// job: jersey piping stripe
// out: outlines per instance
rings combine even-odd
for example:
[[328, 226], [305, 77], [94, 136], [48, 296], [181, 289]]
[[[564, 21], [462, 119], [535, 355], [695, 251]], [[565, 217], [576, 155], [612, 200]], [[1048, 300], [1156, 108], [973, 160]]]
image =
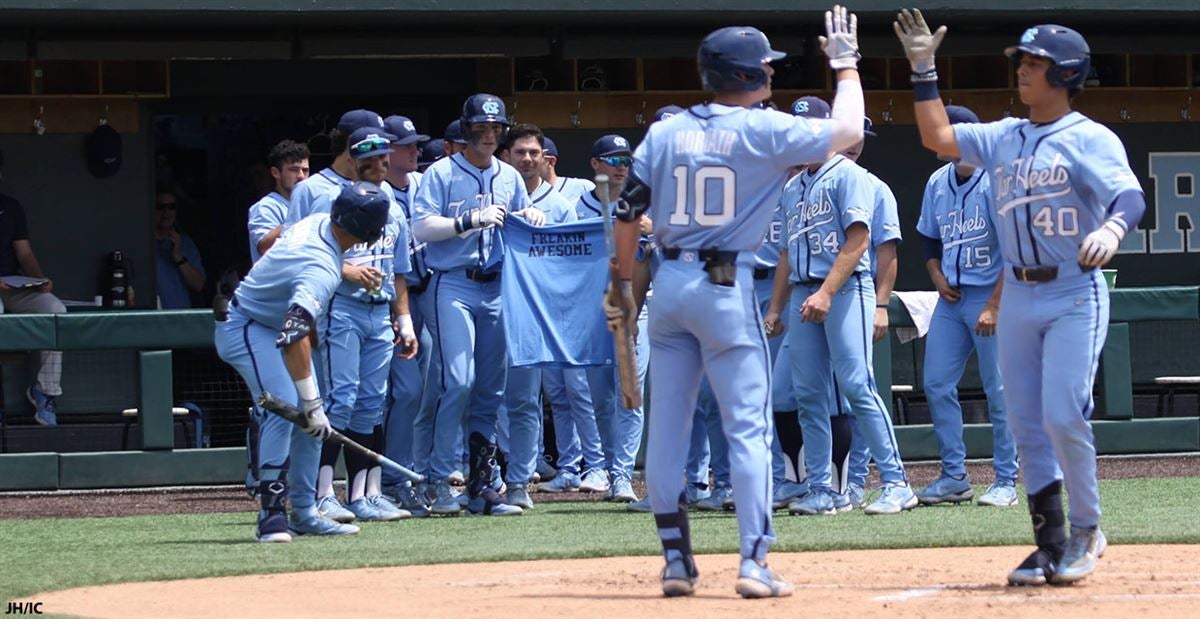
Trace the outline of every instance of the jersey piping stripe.
[[[450, 159], [453, 164], [468, 174], [469, 176], [477, 181], [480, 195], [484, 193], [484, 184], [481, 171], [471, 169], [471, 166], [465, 166], [459, 161], [460, 153]], [[484, 262], [484, 256], [483, 237], [486, 230], [481, 230], [477, 237], [478, 266], [482, 269]], [[493, 168], [495, 163], [493, 158]]]
[[[964, 220], [965, 214], [966, 199], [971, 195], [983, 176], [982, 172], [978, 170], [973, 174], [973, 179], [965, 188], [961, 193], [956, 191], [957, 180], [956, 171], [952, 169], [947, 173], [948, 185], [950, 185], [951, 192], [959, 206], [959, 220], [960, 224]], [[955, 286], [961, 286], [961, 274], [962, 248], [964, 244], [960, 243], [958, 246], [957, 258], [955, 262], [955, 269], [956, 279]], [[965, 230], [961, 225], [958, 240], [962, 240]]]
[[[819, 169], [811, 178], [801, 177], [801, 183], [804, 187], [802, 194], [803, 200], [806, 205], [808, 204], [808, 193], [822, 177], [845, 161], [846, 159], [840, 157], [833, 165]], [[812, 252], [808, 245], [807, 236], [804, 240], [806, 252], [806, 257], [805, 280], [810, 280], [814, 279], [811, 272], [811, 262]], [[797, 256], [797, 272], [799, 264]], [[808, 175], [807, 171], [801, 174]], [[801, 223], [808, 224], [807, 220]]]
[[[1086, 118], [1081, 118], [1072, 123], [1066, 125], [1062, 127], [1051, 130], [1040, 136], [1036, 139], [1028, 157], [1030, 161], [1030, 169], [1032, 169], [1032, 162], [1036, 160], [1036, 153], [1041, 144], [1047, 137], [1075, 126], [1087, 120]], [[1032, 230], [1031, 203], [1026, 203], [1025, 207], [1026, 215], [1026, 223], [1034, 256], [1035, 265], [1041, 265], [1040, 254], [1037, 241]], [[1026, 187], [1026, 197], [1030, 196], [1033, 189]], [[1021, 128], [1024, 143], [1024, 127]]]
[[[1100, 345], [1101, 334], [1106, 326], [1101, 324], [1100, 317], [1100, 304], [1099, 293], [1094, 271], [1090, 278], [1092, 289], [1093, 305], [1095, 309], [1095, 319], [1092, 327], [1093, 335], [1089, 358], [1090, 362], [1088, 387], [1094, 386], [1098, 368], [1099, 358], [1102, 349]], [[1094, 411], [1094, 400], [1090, 397], [1087, 404], [1082, 412], [1085, 419], [1090, 419]]]
[[[755, 331], [759, 340], [759, 350], [764, 357], [766, 385], [765, 392], [766, 396], [760, 408], [763, 416], [763, 431], [761, 435], [764, 449], [766, 454], [771, 454], [771, 437], [769, 433], [772, 427], [773, 413], [771, 402], [772, 384], [771, 359], [769, 349], [769, 345], [762, 327], [763, 319], [758, 301], [754, 292], [754, 287], [749, 287], [749, 302], [755, 317]], [[771, 486], [773, 479], [773, 474], [770, 456], [764, 459], [766, 464], [765, 485], [762, 492], [756, 496], [765, 499], [763, 530], [764, 535], [757, 538], [753, 546], [751, 557], [755, 558], [759, 556], [759, 548], [765, 541], [765, 536], [774, 536], [771, 524], [772, 512], [770, 508]]]
[[[434, 407], [434, 414], [432, 418], [432, 426], [430, 432], [431, 437], [437, 437], [437, 427], [444, 396], [446, 392], [446, 366], [444, 354], [445, 347], [441, 335], [442, 331], [440, 327], [431, 330], [437, 339], [436, 349], [438, 354], [439, 374], [439, 389]], [[433, 291], [433, 301], [432, 308], [436, 317], [442, 272], [438, 272], [434, 274]], [[425, 470], [416, 472], [428, 474], [432, 472], [433, 456], [432, 450], [424, 460]], [[423, 461], [417, 457], [417, 449], [421, 447], [414, 443], [414, 462], [419, 464]]]
[[332, 374], [332, 353], [331, 336], [333, 320], [332, 312], [334, 301], [337, 295], [333, 294], [330, 298], [324, 319], [326, 326], [323, 338], [323, 342], [325, 350], [325, 363], [323, 368], [326, 380], [326, 389], [332, 390], [333, 381]]
[[[866, 373], [871, 396], [875, 403], [876, 412], [881, 415], [885, 426], [888, 430], [888, 438], [891, 448], [891, 456], [903, 479], [905, 472], [903, 464], [899, 457], [899, 451], [895, 439], [894, 432], [891, 427], [891, 421], [886, 406], [879, 395], [873, 373], [873, 365], [870, 354], [873, 345], [868, 334], [865, 330], [862, 332], [863, 358], [866, 362]], [[854, 273], [857, 283], [860, 312], [860, 318], [864, 326], [873, 323], [868, 321], [868, 315], [865, 304], [865, 297], [861, 274]], [[884, 480], [888, 484], [891, 480]], [[870, 318], [873, 322], [873, 313]]]
[[254, 354], [250, 339], [248, 334], [250, 326], [254, 323], [249, 318], [243, 327], [243, 339], [248, 354], [250, 358], [255, 380], [258, 386], [259, 394], [263, 392], [264, 388], [262, 383], [257, 361]]

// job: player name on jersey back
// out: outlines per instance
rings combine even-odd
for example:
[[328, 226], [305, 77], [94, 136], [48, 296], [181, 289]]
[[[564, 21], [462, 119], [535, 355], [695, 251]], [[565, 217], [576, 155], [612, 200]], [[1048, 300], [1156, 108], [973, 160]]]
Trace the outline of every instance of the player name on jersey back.
[[712, 128], [705, 130], [689, 130], [679, 131], [674, 134], [673, 153], [677, 155], [684, 154], [702, 154], [726, 156], [731, 154], [734, 146], [740, 137], [736, 131], [718, 128]]

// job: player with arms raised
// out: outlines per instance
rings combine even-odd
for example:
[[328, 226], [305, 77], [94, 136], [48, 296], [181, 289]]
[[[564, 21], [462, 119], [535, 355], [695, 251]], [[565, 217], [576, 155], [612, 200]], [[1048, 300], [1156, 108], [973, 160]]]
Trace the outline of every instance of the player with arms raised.
[[714, 95], [711, 101], [654, 124], [639, 147], [619, 205], [616, 235], [620, 274], [620, 307], [606, 307], [611, 325], [622, 320], [633, 330], [637, 316], [631, 282], [639, 234], [638, 217], [648, 209], [664, 259], [655, 277], [655, 299], [649, 318], [653, 388], [646, 467], [649, 496], [666, 562], [661, 579], [666, 596], [691, 595], [698, 580], [686, 512], [680, 505], [684, 466], [698, 392], [704, 373], [719, 379], [711, 381], [727, 438], [739, 528], [741, 563], [735, 590], [746, 598], [789, 596], [794, 588], [767, 567], [766, 554], [775, 537], [771, 522], [771, 449], [770, 360], [754, 290], [754, 255], [771, 223], [780, 186], [795, 163], [817, 161], [862, 139], [864, 102], [857, 70], [856, 18], [839, 5], [825, 15], [827, 37], [821, 43], [839, 79], [832, 120], [813, 121], [758, 107], [771, 93], [772, 62], [786, 55], [771, 49], [765, 34], [752, 27], [726, 27], [709, 34], [699, 46], [698, 63], [702, 85]]
[[[1136, 226], [1145, 210], [1144, 192], [1129, 166], [1123, 144], [1110, 130], [1070, 108], [1071, 99], [1081, 91], [1090, 66], [1090, 50], [1081, 34], [1060, 25], [1039, 25], [1025, 31], [1017, 45], [1004, 51], [1018, 63], [1016, 73], [1020, 98], [1030, 109], [1030, 119], [1007, 118], [993, 123], [951, 125], [938, 93], [934, 54], [947, 28], [932, 32], [918, 10], [900, 12], [895, 29], [912, 66], [916, 116], [923, 145], [941, 155], [988, 171], [994, 196], [992, 219], [998, 231], [1004, 263], [998, 327], [1000, 335], [998, 354], [1006, 407], [1027, 487], [1037, 549], [1007, 577], [1011, 585], [1063, 584], [1078, 581], [1093, 572], [1107, 542], [1099, 529], [1100, 507], [1093, 433], [1088, 421], [1093, 410], [1092, 389], [1109, 317], [1109, 295], [1098, 268], [1112, 259], [1126, 231]], [[1064, 519], [1061, 491], [1064, 482], [1070, 494], [1069, 514]], [[1070, 520], [1070, 538], [1064, 528]]]

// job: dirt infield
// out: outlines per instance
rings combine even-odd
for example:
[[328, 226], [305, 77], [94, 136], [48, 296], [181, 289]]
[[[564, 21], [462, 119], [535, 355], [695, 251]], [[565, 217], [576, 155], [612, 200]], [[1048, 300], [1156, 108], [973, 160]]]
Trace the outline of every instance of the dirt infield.
[[661, 619], [725, 616], [749, 612], [759, 616], [854, 616], [989, 618], [1013, 615], [1099, 618], [1139, 616], [1180, 617], [1193, 613], [1200, 600], [1200, 567], [1195, 560], [1197, 546], [1114, 546], [1109, 549], [1097, 573], [1082, 583], [1070, 587], [1010, 588], [1003, 585], [1005, 575], [1030, 549], [1019, 547], [924, 549], [772, 554], [772, 565], [796, 584], [796, 595], [787, 599], [743, 601], [733, 592], [737, 561], [733, 555], [705, 555], [697, 558], [703, 579], [695, 598], [663, 599], [659, 589], [660, 557], [647, 557], [441, 565], [321, 572], [318, 587], [304, 586], [314, 575], [281, 574], [112, 585], [41, 594], [27, 600], [42, 602], [42, 612], [90, 617], [136, 618], [360, 616], [404, 608], [426, 617], [459, 616], [471, 609], [492, 609], [502, 615], [591, 617], [652, 616]]
[[[258, 506], [239, 487], [191, 489], [156, 489], [75, 493], [0, 493], [0, 520], [58, 517], [92, 517], [254, 511]], [[1106, 457], [1099, 458], [1099, 478], [1106, 479], [1155, 478], [1193, 476], [1200, 470], [1200, 457], [1193, 455], [1178, 456]], [[935, 463], [915, 463], [905, 466], [911, 483], [920, 487], [934, 480], [940, 471]], [[993, 477], [990, 462], [970, 462], [967, 467], [971, 480], [977, 484], [991, 483]], [[566, 493], [553, 495], [537, 494], [537, 501], [542, 502], [599, 500], [597, 494]], [[640, 496], [644, 494], [644, 487], [635, 481], [635, 488]], [[871, 485], [878, 486], [877, 479], [872, 472]]]

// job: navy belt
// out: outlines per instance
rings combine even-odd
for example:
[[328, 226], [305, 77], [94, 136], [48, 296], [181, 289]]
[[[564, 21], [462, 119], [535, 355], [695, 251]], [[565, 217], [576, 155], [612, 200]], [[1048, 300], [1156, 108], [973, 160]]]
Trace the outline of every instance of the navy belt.
[[1056, 279], [1058, 275], [1058, 267], [1023, 267], [1013, 266], [1012, 271], [1015, 278], [1019, 281], [1029, 283], [1040, 283], [1052, 281]]
[[485, 272], [472, 269], [465, 269], [464, 271], [467, 279], [482, 283], [488, 283], [496, 280], [500, 275], [500, 271], [489, 272]]
[[697, 250], [685, 250], [681, 248], [662, 248], [662, 256], [667, 260], [677, 260], [684, 256], [685, 252], [694, 254], [698, 259], [707, 263], [722, 264], [736, 264], [739, 252], [737, 251], [724, 251], [713, 248]]
[[770, 278], [775, 270], [774, 267], [760, 267], [754, 269], [753, 276], [754, 280], [764, 280]]
[[822, 278], [817, 278], [819, 279], [814, 279], [798, 281], [796, 285], [810, 286], [817, 285], [823, 285], [826, 279]]

